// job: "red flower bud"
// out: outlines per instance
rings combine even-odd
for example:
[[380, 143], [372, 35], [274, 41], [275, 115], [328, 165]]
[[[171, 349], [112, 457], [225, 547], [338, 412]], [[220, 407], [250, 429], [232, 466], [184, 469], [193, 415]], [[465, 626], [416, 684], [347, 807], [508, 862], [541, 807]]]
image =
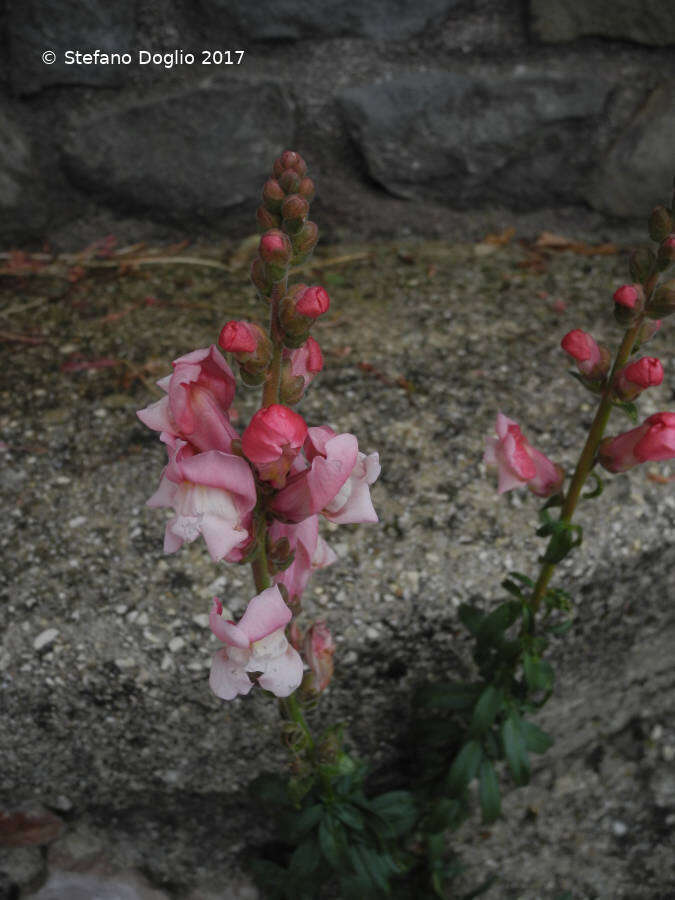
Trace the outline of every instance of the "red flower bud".
[[632, 400], [648, 387], [661, 385], [664, 375], [663, 366], [658, 358], [643, 357], [629, 364], [620, 370], [615, 377], [614, 388], [617, 397], [622, 400]]
[[297, 265], [306, 260], [313, 250], [318, 240], [318, 227], [313, 221], [306, 221], [300, 231], [292, 236], [292, 242], [294, 253], [293, 260], [293, 264]]
[[283, 169], [294, 169], [301, 177], [304, 176], [307, 170], [307, 166], [303, 158], [297, 152], [288, 150], [283, 152], [279, 160], [279, 161]]
[[617, 289], [614, 293], [613, 296], [614, 301], [620, 305], [633, 309], [636, 307], [639, 299], [638, 286], [626, 284]]
[[293, 461], [300, 451], [307, 435], [307, 425], [301, 416], [288, 407], [280, 404], [273, 404], [260, 410], [254, 415], [242, 436], [242, 448], [246, 457], [255, 464], [262, 479], [270, 482], [277, 488], [283, 487], [289, 469]]
[[279, 184], [286, 194], [292, 194], [297, 192], [301, 182], [301, 176], [293, 169], [286, 169], [279, 178]]
[[266, 263], [275, 266], [286, 266], [290, 261], [292, 253], [292, 247], [289, 237], [282, 231], [278, 229], [271, 229], [261, 236], [259, 247], [259, 254], [262, 260]]
[[579, 369], [582, 374], [593, 381], [599, 381], [603, 380], [609, 368], [611, 360], [609, 352], [604, 346], [596, 344], [591, 335], [579, 329], [575, 329], [564, 336], [561, 342], [562, 347], [577, 363]]
[[281, 217], [274, 213], [270, 212], [266, 206], [262, 205], [257, 208], [256, 217], [258, 226], [262, 232], [266, 231], [270, 229], [278, 228], [281, 224]]
[[230, 321], [222, 328], [218, 342], [220, 347], [227, 352], [238, 353], [251, 353], [255, 351], [259, 339], [250, 323], [242, 321]]
[[298, 188], [298, 193], [302, 196], [306, 198], [308, 202], [311, 202], [315, 195], [315, 186], [313, 180], [308, 177], [303, 177]]
[[292, 194], [287, 196], [282, 205], [281, 212], [283, 220], [304, 220], [307, 216], [309, 212], [309, 203], [305, 198], [298, 194]]
[[657, 255], [657, 259], [660, 269], [666, 269], [671, 263], [675, 261], [675, 234], [671, 234], [662, 241], [659, 247]]
[[314, 285], [305, 289], [296, 297], [295, 308], [295, 312], [301, 315], [313, 319], [317, 318], [328, 310], [330, 303], [330, 299], [324, 288], [318, 285]]
[[607, 438], [601, 442], [598, 452], [598, 460], [609, 472], [623, 472], [643, 462], [650, 461], [661, 461], [675, 458], [675, 413], [661, 412], [650, 416], [638, 427], [615, 437]]
[[263, 202], [268, 210], [275, 213], [279, 212], [282, 204], [285, 197], [285, 193], [277, 181], [270, 178], [266, 182], [263, 188], [262, 195]]
[[[272, 356], [273, 350], [271, 342], [268, 336], [258, 324], [242, 321], [230, 321], [222, 328], [219, 338], [219, 344], [222, 349], [233, 354], [240, 365], [242, 377], [247, 384], [255, 384], [260, 383], [258, 376], [266, 371]], [[246, 379], [245, 375], [254, 376], [254, 380]]]

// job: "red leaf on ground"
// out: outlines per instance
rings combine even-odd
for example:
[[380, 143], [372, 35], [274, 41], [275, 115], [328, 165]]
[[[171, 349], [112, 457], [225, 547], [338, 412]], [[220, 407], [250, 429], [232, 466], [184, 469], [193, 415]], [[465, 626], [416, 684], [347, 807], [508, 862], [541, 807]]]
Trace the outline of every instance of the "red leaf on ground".
[[0, 846], [20, 847], [50, 843], [59, 837], [66, 825], [61, 818], [46, 810], [38, 812], [12, 811], [5, 812], [0, 810]]

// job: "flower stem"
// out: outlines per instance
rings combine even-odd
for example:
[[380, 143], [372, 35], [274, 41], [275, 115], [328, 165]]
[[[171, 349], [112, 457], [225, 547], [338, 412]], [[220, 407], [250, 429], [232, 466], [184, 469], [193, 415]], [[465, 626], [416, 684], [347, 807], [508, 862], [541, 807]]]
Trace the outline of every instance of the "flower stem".
[[[627, 330], [617, 354], [584, 446], [578, 461], [564, 500], [559, 520], [570, 523], [580, 497], [582, 488], [593, 466], [598, 447], [603, 437], [612, 408], [612, 384], [615, 373], [626, 364], [644, 317], [640, 316], [632, 327]], [[530, 604], [532, 612], [536, 613], [555, 569], [556, 563], [543, 563], [533, 593]]]
[[288, 274], [283, 280], [274, 285], [270, 299], [270, 329], [269, 333], [273, 346], [273, 355], [264, 385], [262, 399], [262, 407], [266, 407], [279, 402], [279, 388], [280, 384], [283, 341], [278, 324], [278, 310], [280, 302], [287, 290]]

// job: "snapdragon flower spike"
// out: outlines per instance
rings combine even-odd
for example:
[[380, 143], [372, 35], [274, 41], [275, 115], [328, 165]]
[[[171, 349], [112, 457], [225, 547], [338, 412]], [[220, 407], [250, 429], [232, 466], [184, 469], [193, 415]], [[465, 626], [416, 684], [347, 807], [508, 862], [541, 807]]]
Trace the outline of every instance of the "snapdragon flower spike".
[[[218, 342], [220, 347], [227, 352], [232, 353], [239, 364], [243, 379], [249, 384], [253, 378], [259, 384], [263, 380], [273, 354], [273, 349], [270, 339], [260, 326], [254, 323], [243, 321], [229, 321], [221, 330]], [[247, 381], [246, 375], [250, 376]]]
[[254, 508], [257, 500], [255, 481], [249, 466], [243, 458], [215, 450], [195, 453], [193, 448], [183, 441], [163, 436], [170, 448], [170, 461], [163, 471], [158, 489], [146, 504], [151, 507], [172, 507], [176, 515], [167, 522], [163, 550], [168, 553], [176, 552], [185, 542], [192, 542], [200, 535], [204, 537], [209, 552], [214, 562], [225, 558], [248, 542]]
[[[336, 648], [331, 634], [325, 622], [320, 619], [310, 627], [305, 634], [303, 648], [305, 659], [310, 669], [310, 676], [307, 680], [309, 689], [316, 693], [321, 693], [326, 689], [332, 678], [334, 669], [333, 656]], [[303, 681], [303, 690], [305, 685]]]
[[593, 381], [599, 381], [603, 380], [610, 367], [610, 355], [608, 350], [595, 342], [591, 335], [579, 329], [575, 329], [564, 336], [561, 342], [562, 349], [576, 361], [578, 368], [582, 375]]
[[174, 373], [156, 382], [168, 395], [136, 413], [138, 418], [150, 428], [187, 442], [200, 451], [217, 450], [229, 452], [232, 441], [238, 435], [229, 420], [227, 412], [231, 405], [235, 391], [234, 375], [215, 345], [192, 352], [173, 361]]
[[661, 385], [665, 373], [659, 358], [643, 357], [627, 365], [620, 370], [615, 377], [613, 386], [615, 395], [622, 401], [632, 400], [648, 387]]
[[274, 575], [274, 582], [286, 586], [289, 597], [289, 602], [293, 604], [300, 600], [312, 573], [316, 570], [324, 568], [334, 563], [337, 559], [337, 555], [319, 534], [319, 515], [313, 515], [296, 524], [283, 523], [278, 520], [273, 521], [268, 532], [271, 540], [278, 541], [286, 537], [290, 548], [294, 553], [293, 561], [290, 566]]
[[336, 434], [327, 426], [309, 428], [304, 447], [305, 456], [308, 466], [303, 469], [295, 466], [286, 485], [271, 502], [271, 510], [288, 522], [300, 522], [307, 517], [320, 513], [337, 524], [346, 524], [379, 521], [370, 497], [369, 486], [378, 478], [380, 471], [379, 457], [376, 452], [367, 456], [359, 451], [357, 439], [351, 434]]
[[525, 484], [536, 496], [549, 497], [560, 491], [565, 476], [561, 467], [555, 464], [539, 451], [532, 447], [523, 435], [517, 423], [499, 412], [495, 423], [496, 438], [489, 436], [486, 440], [486, 448], [483, 460], [487, 466], [496, 466], [498, 470], [498, 493], [500, 494]]
[[242, 452], [255, 465], [262, 480], [269, 481], [275, 489], [282, 487], [285, 483], [287, 474], [294, 460], [302, 448], [307, 434], [307, 426], [302, 416], [283, 404], [273, 404], [259, 410], [252, 418], [242, 437]]
[[216, 652], [212, 661], [209, 683], [213, 693], [221, 699], [232, 700], [238, 695], [247, 695], [254, 685], [247, 673], [259, 673], [257, 680], [262, 687], [280, 697], [286, 697], [293, 693], [301, 683], [303, 672], [303, 663], [298, 653], [287, 641], [284, 631], [292, 616], [280, 593], [279, 588], [275, 585], [263, 591], [252, 599], [239, 622], [227, 621], [222, 617], [223, 608], [219, 600], [215, 598], [210, 616], [210, 626], [214, 635], [226, 645]]
[[660, 412], [650, 416], [638, 427], [614, 437], [607, 438], [601, 442], [598, 451], [598, 462], [607, 470], [614, 473], [624, 472], [641, 463], [649, 461], [663, 461], [675, 458], [675, 412]]

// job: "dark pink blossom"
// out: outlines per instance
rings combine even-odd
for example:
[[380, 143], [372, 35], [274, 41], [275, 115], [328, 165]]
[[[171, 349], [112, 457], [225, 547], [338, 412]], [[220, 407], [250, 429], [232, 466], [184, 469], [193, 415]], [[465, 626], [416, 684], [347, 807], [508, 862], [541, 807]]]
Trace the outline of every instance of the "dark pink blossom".
[[547, 497], [559, 492], [564, 476], [562, 470], [539, 451], [532, 447], [523, 435], [517, 423], [499, 412], [495, 423], [496, 438], [489, 436], [486, 440], [486, 449], [483, 460], [487, 466], [497, 466], [499, 479], [498, 490], [500, 494], [521, 485], [527, 485], [530, 490], [538, 496]]
[[599, 445], [598, 460], [609, 472], [624, 472], [643, 462], [650, 461], [662, 461], [675, 458], [675, 412], [660, 412], [650, 416], [638, 427], [612, 438], [607, 438]]

